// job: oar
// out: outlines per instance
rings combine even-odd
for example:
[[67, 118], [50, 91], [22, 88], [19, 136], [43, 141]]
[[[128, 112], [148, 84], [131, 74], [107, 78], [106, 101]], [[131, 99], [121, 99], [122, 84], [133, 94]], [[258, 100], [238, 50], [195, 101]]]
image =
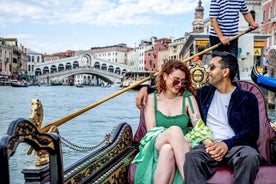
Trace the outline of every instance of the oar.
[[[59, 126], [68, 121], [91, 109], [113, 98], [131, 89], [136, 87], [145, 82], [151, 79], [152, 76], [150, 76], [138, 81], [131, 85], [115, 93], [104, 98], [90, 105], [71, 114], [64, 117], [45, 126], [40, 129], [40, 131], [44, 131], [45, 132], [49, 130], [52, 126]], [[198, 53], [183, 60], [183, 62], [186, 62], [192, 59], [197, 56], [199, 56], [212, 50], [220, 46], [223, 43], [219, 43], [202, 51]], [[240, 33], [235, 36], [234, 36], [229, 39], [230, 41], [234, 40], [243, 35], [252, 31], [254, 29], [249, 29], [244, 32]], [[155, 76], [156, 76], [160, 73], [158, 72], [157, 72], [152, 75]]]

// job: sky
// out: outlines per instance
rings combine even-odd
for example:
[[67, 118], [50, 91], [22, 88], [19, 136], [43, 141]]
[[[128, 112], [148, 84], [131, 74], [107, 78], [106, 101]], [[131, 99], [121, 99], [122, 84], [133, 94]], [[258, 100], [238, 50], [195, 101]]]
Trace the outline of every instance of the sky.
[[[153, 36], [160, 38], [179, 38], [184, 36], [186, 32], [191, 32], [194, 18], [195, 9], [198, 4], [198, 0], [47, 0], [43, 1], [37, 0], [0, 0], [1, 7], [0, 16], [0, 37], [7, 38], [17, 38], [18, 44], [22, 44], [24, 47], [36, 52], [50, 54], [58, 52], [63, 52], [67, 50], [88, 50], [92, 47], [99, 47], [110, 46], [123, 43], [130, 47], [138, 46], [141, 40], [149, 40]], [[204, 17], [208, 16], [210, 0], [202, 0], [202, 5], [204, 8]]]

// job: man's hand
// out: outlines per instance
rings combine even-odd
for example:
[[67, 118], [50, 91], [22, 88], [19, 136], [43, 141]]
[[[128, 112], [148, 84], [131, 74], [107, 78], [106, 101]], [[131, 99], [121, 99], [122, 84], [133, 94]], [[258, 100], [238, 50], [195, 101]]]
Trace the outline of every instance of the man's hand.
[[229, 40], [230, 42], [229, 38], [225, 37], [226, 36], [223, 36], [219, 37], [220, 40], [223, 44], [224, 45], [230, 44]]
[[257, 28], [258, 28], [258, 24], [256, 22], [252, 22], [254, 23], [250, 24], [250, 28], [254, 30]]
[[147, 87], [142, 87], [139, 91], [136, 97], [136, 106], [141, 110], [143, 110], [146, 104], [148, 92], [147, 94]]
[[225, 155], [227, 153], [228, 149], [227, 145], [223, 142], [217, 142], [209, 144], [208, 143], [205, 147], [206, 149], [206, 153], [208, 153], [213, 159], [217, 161], [221, 161]]

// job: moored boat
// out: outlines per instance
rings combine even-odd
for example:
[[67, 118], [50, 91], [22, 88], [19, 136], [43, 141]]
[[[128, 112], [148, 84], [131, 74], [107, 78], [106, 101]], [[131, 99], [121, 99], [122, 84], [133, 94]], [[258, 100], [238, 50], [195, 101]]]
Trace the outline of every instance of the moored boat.
[[261, 74], [257, 69], [256, 63], [255, 65], [254, 63], [251, 73], [251, 78], [253, 82], [262, 87], [273, 92], [276, 92], [276, 78], [267, 77]]
[[82, 88], [84, 86], [81, 84], [77, 84], [76, 87], [78, 88]]
[[62, 82], [58, 81], [55, 81], [50, 84], [53, 86], [57, 86], [62, 85]]
[[10, 81], [11, 86], [14, 87], [27, 87], [30, 86], [26, 83], [28, 82], [23, 81], [11, 80], [13, 81]]
[[[144, 78], [152, 76], [154, 73], [155, 72], [143, 71], [134, 71], [130, 72], [126, 72], [123, 76], [122, 83], [122, 87], [126, 87], [130, 86]], [[142, 87], [140, 86], [147, 84], [149, 85], [153, 82], [151, 81], [147, 81], [143, 83], [132, 89], [137, 90], [138, 90]]]

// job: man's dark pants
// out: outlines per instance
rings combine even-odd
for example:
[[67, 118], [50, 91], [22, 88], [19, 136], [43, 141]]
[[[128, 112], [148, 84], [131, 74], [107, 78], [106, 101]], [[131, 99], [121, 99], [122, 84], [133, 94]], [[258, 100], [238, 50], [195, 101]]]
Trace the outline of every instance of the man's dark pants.
[[248, 146], [236, 146], [229, 150], [222, 161], [218, 162], [211, 158], [205, 151], [205, 145], [202, 144], [196, 147], [192, 150], [190, 152], [186, 153], [186, 157], [184, 166], [185, 180], [185, 184], [201, 184], [206, 183], [207, 179], [213, 175], [216, 171], [219, 166], [223, 165], [231, 168], [234, 172], [234, 184], [250, 184], [254, 183], [256, 176], [258, 172], [260, 163], [263, 157], [253, 148]]

